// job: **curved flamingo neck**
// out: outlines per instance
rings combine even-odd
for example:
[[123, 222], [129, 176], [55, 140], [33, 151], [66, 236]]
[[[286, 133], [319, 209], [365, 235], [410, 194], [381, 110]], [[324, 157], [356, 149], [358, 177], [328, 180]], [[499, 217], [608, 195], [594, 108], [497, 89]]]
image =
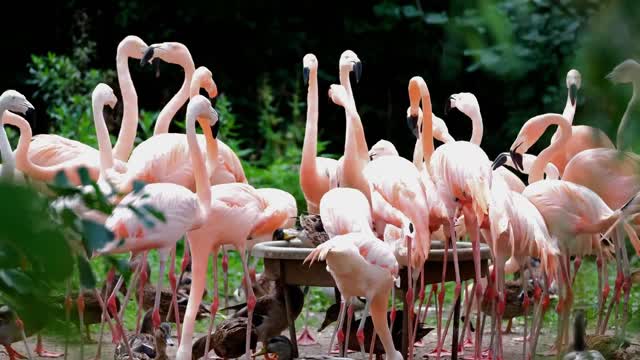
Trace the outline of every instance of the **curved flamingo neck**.
[[178, 65], [182, 66], [185, 74], [183, 83], [181, 87], [178, 91], [161, 111], [158, 117], [154, 131], [154, 135], [165, 133], [168, 133], [170, 124], [173, 118], [181, 107], [186, 103], [189, 98], [190, 92], [190, 87], [195, 67], [194, 63], [190, 54], [187, 54], [183, 60], [184, 61]]
[[98, 138], [98, 150], [100, 153], [100, 177], [106, 176], [106, 170], [113, 168], [113, 153], [111, 147], [111, 139], [109, 136], [109, 130], [107, 129], [107, 125], [104, 120], [104, 116], [102, 112], [104, 105], [101, 105], [94, 102], [93, 107], [93, 122], [96, 129], [96, 135]]
[[[212, 174], [215, 168], [219, 152], [218, 141], [213, 136], [211, 129], [208, 125], [208, 121], [202, 121], [198, 118], [197, 120], [200, 124], [203, 131], [206, 147], [206, 164], [208, 165], [210, 173]], [[203, 86], [205, 79], [199, 78], [194, 77], [190, 85], [190, 91], [189, 97], [191, 99], [198, 95], [200, 90]]]
[[124, 52], [119, 46], [116, 57], [116, 65], [119, 85], [122, 96], [123, 114], [121, 125], [117, 140], [113, 149], [113, 156], [117, 159], [125, 162], [127, 161], [134, 146], [139, 118], [138, 117], [138, 100], [137, 93], [130, 74], [128, 63], [129, 56], [123, 53]]
[[300, 167], [300, 173], [309, 174], [314, 177], [317, 172], [316, 166], [317, 148], [318, 124], [318, 93], [317, 72], [317, 68], [310, 69], [309, 77], [307, 101], [307, 110], [305, 131], [303, 143], [302, 155]]
[[616, 145], [617, 149], [621, 151], [625, 151], [629, 146], [629, 144], [625, 144], [624, 140], [625, 136], [624, 132], [628, 127], [629, 121], [631, 117], [631, 114], [636, 106], [638, 106], [638, 97], [640, 93], [640, 81], [636, 79], [633, 83], [633, 91], [631, 99], [629, 101], [618, 128], [616, 138]]
[[560, 137], [541, 152], [539, 154], [533, 164], [528, 179], [529, 184], [545, 179], [544, 178], [544, 171], [551, 158], [560, 151], [563, 151], [566, 144], [570, 139], [572, 134], [572, 128], [568, 121], [565, 118], [558, 114], [543, 114], [545, 115], [540, 115], [528, 121], [537, 121], [543, 123], [545, 128], [552, 125], [558, 125], [560, 132]]
[[196, 187], [196, 193], [199, 199], [201, 209], [207, 214], [209, 210], [211, 201], [211, 192], [209, 180], [206, 172], [206, 168], [203, 156], [197, 141], [196, 128], [196, 116], [190, 116], [187, 118], [186, 129], [186, 134], [188, 146], [192, 163]]
[[0, 115], [1, 113], [4, 121], [0, 121], [1, 126], [0, 131], [0, 154], [2, 158], [2, 170], [0, 176], [5, 180], [10, 181], [14, 179], [15, 169], [15, 159], [9, 142], [8, 137], [4, 128], [4, 122], [5, 114], [9, 113], [9, 111], [4, 109], [5, 108], [0, 108]]
[[430, 168], [428, 165], [430, 163], [430, 159], [434, 151], [433, 132], [432, 104], [430, 98], [430, 93], [425, 82], [420, 80], [419, 85], [421, 94], [423, 121], [421, 132], [422, 149], [424, 162], [428, 172]]
[[4, 123], [18, 127], [20, 132], [20, 136], [17, 148], [15, 154], [16, 165], [18, 169], [29, 176], [42, 181], [49, 181], [53, 179], [58, 171], [58, 167], [44, 167], [33, 163], [28, 156], [28, 152], [32, 136], [32, 131], [30, 125], [23, 117], [8, 111], [5, 111], [3, 119]]
[[470, 141], [473, 144], [480, 146], [483, 136], [483, 122], [479, 107], [468, 114], [472, 122], [472, 133]]
[[[577, 99], [575, 105], [572, 105], [570, 98], [570, 91], [568, 90], [567, 94], [567, 98], [564, 110], [563, 111], [562, 116], [567, 120], [570, 125], [572, 125], [572, 124], [575, 114], [577, 106]], [[555, 133], [559, 133], [559, 129], [557, 129]]]
[[357, 155], [362, 161], [368, 161], [368, 148], [364, 131], [361, 120], [356, 110], [355, 102], [352, 91], [349, 76], [349, 70], [341, 68], [339, 76], [340, 78], [340, 83], [345, 89], [349, 98], [350, 105], [345, 104], [345, 115], [347, 119], [345, 146], [345, 155], [348, 147], [352, 147], [351, 151]]

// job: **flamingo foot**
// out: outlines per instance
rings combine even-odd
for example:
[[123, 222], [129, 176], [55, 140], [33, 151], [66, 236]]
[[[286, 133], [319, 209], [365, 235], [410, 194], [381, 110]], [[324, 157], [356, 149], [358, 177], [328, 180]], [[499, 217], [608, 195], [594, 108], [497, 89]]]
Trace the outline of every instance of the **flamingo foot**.
[[297, 340], [298, 345], [303, 346], [307, 346], [314, 345], [318, 343], [316, 339], [313, 337], [311, 333], [307, 327], [306, 326], [298, 337]]
[[5, 345], [5, 348], [9, 357], [10, 360], [21, 359], [27, 359], [27, 357], [21, 354], [15, 350], [9, 345]]
[[47, 358], [56, 358], [64, 356], [64, 353], [56, 352], [52, 352], [45, 350], [41, 343], [38, 343], [35, 350], [36, 354], [40, 357]]
[[462, 344], [463, 348], [472, 348], [474, 347], [474, 343], [472, 338], [466, 338], [463, 342]]
[[154, 329], [156, 329], [160, 327], [161, 321], [160, 316], [159, 309], [154, 309], [152, 316], [152, 322]]
[[438, 352], [439, 353], [441, 357], [450, 357], [452, 354], [452, 352], [445, 349], [436, 347], [435, 349], [428, 353], [428, 355], [432, 355], [437, 356]]
[[425, 346], [424, 342], [421, 340], [423, 339], [419, 340], [414, 343], [414, 347], [418, 347], [420, 348]]

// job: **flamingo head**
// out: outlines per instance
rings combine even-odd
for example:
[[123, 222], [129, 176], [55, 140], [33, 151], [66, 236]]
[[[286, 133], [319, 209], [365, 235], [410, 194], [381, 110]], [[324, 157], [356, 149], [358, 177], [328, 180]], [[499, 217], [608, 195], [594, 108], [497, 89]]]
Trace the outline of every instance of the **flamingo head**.
[[303, 77], [305, 84], [308, 84], [309, 78], [311, 72], [317, 72], [318, 67], [318, 63], [317, 59], [315, 55], [311, 53], [307, 54], [303, 57]]
[[372, 146], [371, 150], [369, 152], [369, 157], [371, 161], [381, 156], [400, 156], [395, 146], [391, 142], [382, 139]]
[[137, 36], [129, 35], [124, 38], [119, 44], [117, 50], [118, 54], [122, 54], [127, 57], [137, 59], [142, 59], [148, 46], [142, 39]]
[[411, 106], [407, 110], [407, 117], [406, 119], [408, 128], [416, 138], [419, 138], [422, 128], [422, 110], [417, 106], [415, 111]]
[[341, 85], [336, 84], [332, 84], [329, 89], [328, 96], [335, 104], [340, 106], [345, 107], [349, 104], [349, 98], [345, 88]]
[[211, 102], [205, 97], [201, 95], [197, 95], [191, 99], [187, 107], [187, 118], [190, 119], [196, 118], [201, 121], [206, 119], [209, 123], [209, 125], [212, 129], [213, 137], [216, 138], [219, 130], [219, 116], [216, 110], [211, 106]]
[[195, 71], [193, 75], [191, 85], [199, 88], [193, 89], [192, 93], [199, 93], [200, 89], [205, 89], [208, 95], [211, 99], [215, 98], [218, 94], [217, 86], [213, 79], [212, 72], [208, 68], [204, 66], [199, 66]]
[[347, 71], [354, 74], [356, 82], [357, 83], [360, 81], [362, 73], [362, 63], [358, 57], [353, 51], [349, 50], [345, 50], [342, 54], [339, 61], [339, 67], [340, 71]]
[[33, 105], [27, 100], [25, 96], [17, 91], [13, 90], [7, 90], [0, 95], [0, 111], [7, 110], [15, 113], [24, 115], [29, 116], [35, 109]]
[[640, 79], [640, 64], [632, 59], [627, 59], [621, 63], [616, 66], [605, 78], [615, 83], [631, 83]]
[[577, 93], [581, 86], [581, 75], [579, 71], [575, 69], [571, 69], [567, 74], [566, 79], [566, 85], [569, 92], [569, 96], [571, 104], [575, 106], [577, 97]]
[[451, 109], [456, 108], [466, 115], [470, 117], [473, 115], [478, 114], [480, 111], [479, 105], [477, 99], [474, 94], [466, 92], [467, 93], [460, 93], [451, 95], [445, 105], [445, 114], [447, 114]]
[[184, 44], [177, 42], [164, 42], [162, 43], [152, 44], [146, 49], [141, 61], [141, 65], [148, 63], [152, 63], [155, 59], [159, 59], [165, 62], [179, 65], [183, 65], [189, 62], [193, 62], [189, 51]]
[[523, 156], [540, 138], [548, 126], [548, 124], [542, 116], [537, 116], [527, 121], [522, 127], [517, 137], [514, 141], [510, 149], [510, 155], [514, 164], [519, 171], [524, 171], [523, 162]]
[[113, 109], [117, 102], [117, 98], [112, 88], [108, 85], [104, 83], [99, 83], [95, 88], [92, 94], [92, 102], [100, 108], [104, 107], [106, 105]]

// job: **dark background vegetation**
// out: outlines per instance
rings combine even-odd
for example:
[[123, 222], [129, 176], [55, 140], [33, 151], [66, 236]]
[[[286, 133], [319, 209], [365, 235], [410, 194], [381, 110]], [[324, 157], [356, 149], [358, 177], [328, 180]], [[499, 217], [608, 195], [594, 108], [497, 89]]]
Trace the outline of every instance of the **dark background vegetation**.
[[[363, 62], [363, 78], [353, 89], [370, 146], [382, 137], [393, 142], [404, 157], [411, 157], [414, 139], [405, 125], [408, 80], [415, 75], [423, 76], [430, 88], [435, 113], [443, 118], [443, 105], [450, 94], [464, 91], [476, 94], [481, 107], [485, 129], [482, 146], [492, 158], [509, 147], [522, 124], [529, 118], [544, 112], [562, 112], [566, 99], [565, 75], [571, 67], [580, 70], [583, 80], [574, 124], [589, 124], [603, 129], [615, 143], [616, 128], [631, 94], [631, 87], [610, 84], [604, 77], [615, 65], [628, 58], [640, 59], [638, 35], [640, 11], [637, 1], [554, 0], [354, 1], [182, 1], [170, 8], [155, 1], [130, 0], [109, 2], [53, 1], [37, 4], [27, 1], [14, 2], [4, 16], [23, 22], [17, 27], [7, 20], [0, 23], [3, 39], [0, 83], [3, 89], [13, 88], [25, 94], [37, 108], [35, 133], [52, 132], [96, 146], [90, 107], [90, 93], [98, 82], [108, 82], [119, 96], [115, 67], [116, 46], [127, 34], [137, 35], [149, 44], [166, 41], [180, 41], [189, 48], [196, 65], [209, 67], [221, 92], [216, 105], [223, 117], [222, 136], [240, 155], [250, 183], [258, 187], [279, 187], [295, 194], [301, 211], [305, 210], [298, 182], [298, 170], [306, 110], [306, 88], [302, 82], [302, 57], [311, 51], [320, 59], [320, 151], [336, 157], [344, 150], [344, 112], [326, 99], [327, 86], [338, 81], [338, 58], [346, 48], [355, 51]], [[183, 72], [175, 65], [161, 64], [161, 76], [157, 79], [151, 66], [142, 68], [135, 60], [129, 63], [138, 95], [141, 114], [138, 142], [151, 135], [156, 114], [182, 84]], [[0, 253], [0, 299], [9, 301], [13, 290], [20, 289], [20, 279], [12, 275], [17, 265], [2, 259], [16, 259], [11, 252]], [[3, 247], [39, 246], [52, 238], [45, 231], [31, 236], [18, 229], [0, 235]], [[594, 265], [590, 262], [585, 280], [578, 279], [577, 299], [590, 306], [596, 302]], [[455, 110], [445, 120], [455, 139], [470, 139], [471, 121]], [[112, 135], [118, 132], [122, 104], [107, 116]], [[9, 188], [1, 203], [10, 204], [21, 201]], [[173, 124], [173, 131], [182, 131], [183, 108]], [[52, 280], [57, 291], [64, 287], [61, 280], [70, 270]], [[634, 314], [640, 311], [636, 291], [631, 300]], [[533, 149], [533, 153], [548, 144], [549, 130], [545, 139]], [[639, 135], [638, 124], [632, 120], [629, 131]], [[36, 211], [30, 219], [47, 219], [45, 214]], [[15, 217], [0, 216], [8, 228]], [[35, 254], [30, 259], [34, 264], [42, 261]], [[55, 234], [60, 241], [66, 227]], [[31, 268], [36, 279], [40, 268]], [[17, 212], [5, 207], [3, 214]]]

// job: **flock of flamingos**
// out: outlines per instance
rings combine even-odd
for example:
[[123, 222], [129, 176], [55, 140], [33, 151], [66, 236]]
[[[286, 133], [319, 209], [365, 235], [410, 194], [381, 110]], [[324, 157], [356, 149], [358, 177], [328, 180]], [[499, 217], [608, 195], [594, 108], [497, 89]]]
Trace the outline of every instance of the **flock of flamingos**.
[[[475, 331], [473, 358], [503, 358], [500, 320], [505, 308], [505, 274], [521, 272], [523, 286], [533, 282], [534, 296], [523, 290], [523, 308], [533, 307], [534, 319], [529, 327], [525, 317], [524, 359], [533, 358], [552, 283], [560, 290], [557, 310], [560, 320], [555, 348], [561, 353], [570, 345], [569, 326], [573, 297], [572, 286], [583, 256], [596, 256], [599, 274], [598, 324], [595, 332], [604, 334], [613, 308], [624, 304], [619, 329], [623, 334], [629, 311], [630, 273], [625, 234], [640, 252], [637, 233], [640, 208], [640, 157], [624, 148], [621, 139], [637, 101], [635, 90], [640, 81], [640, 63], [626, 59], [606, 77], [615, 83], [634, 83], [634, 95], [619, 125], [617, 146], [598, 128], [573, 124], [581, 73], [571, 69], [566, 76], [567, 98], [563, 114], [547, 113], [527, 119], [509, 150], [492, 161], [481, 148], [483, 125], [478, 101], [471, 92], [450, 95], [446, 109], [457, 109], [469, 117], [474, 127], [470, 141], [452, 139], [443, 120], [433, 115], [429, 89], [421, 76], [411, 78], [408, 85], [409, 105], [406, 117], [416, 137], [413, 161], [401, 158], [392, 143], [382, 140], [369, 149], [351, 88], [350, 75], [359, 80], [363, 68], [357, 54], [347, 49], [339, 59], [339, 84], [331, 85], [328, 94], [332, 101], [345, 109], [346, 127], [344, 155], [338, 160], [317, 157], [318, 113], [318, 61], [312, 53], [303, 57], [304, 79], [308, 86], [306, 127], [300, 169], [300, 182], [310, 215], [319, 215], [328, 240], [314, 247], [305, 262], [325, 261], [342, 295], [340, 324], [354, 297], [366, 297], [365, 314], [369, 313], [388, 359], [404, 359], [394, 345], [387, 321], [388, 302], [402, 266], [409, 267], [410, 303], [417, 297], [414, 290], [435, 239], [452, 249], [456, 280], [454, 299], [462, 295], [456, 241], [468, 234], [474, 253], [475, 276], [471, 299], [493, 302], [495, 340], [489, 353], [481, 350], [482, 331]], [[100, 150], [50, 133], [32, 137], [30, 125], [21, 115], [34, 109], [22, 93], [7, 89], [0, 98], [2, 122], [19, 128], [20, 140], [14, 153], [1, 126], [2, 177], [8, 181], [29, 178], [37, 184], [51, 182], [59, 171], [64, 171], [74, 185], [82, 185], [76, 170], [83, 166], [101, 187], [111, 184], [123, 195], [114, 200], [121, 204], [152, 205], [166, 217], [149, 229], [127, 206], [119, 206], [109, 215], [74, 206], [75, 212], [101, 223], [114, 233], [114, 239], [94, 255], [129, 252], [145, 257], [148, 250], [159, 249], [160, 265], [153, 317], [154, 329], [160, 326], [158, 302], [168, 259], [170, 284], [175, 294], [175, 244], [185, 236], [192, 269], [192, 281], [183, 325], [177, 324], [179, 343], [176, 359], [191, 360], [195, 320], [203, 297], [209, 256], [213, 257], [213, 289], [218, 289], [217, 257], [222, 247], [231, 246], [239, 252], [244, 270], [249, 324], [257, 301], [251, 285], [256, 269], [247, 260], [249, 249], [258, 242], [273, 240], [275, 232], [293, 227], [298, 213], [294, 197], [280, 189], [257, 189], [248, 184], [239, 157], [217, 137], [220, 120], [209, 99], [199, 94], [204, 88], [211, 99], [217, 95], [217, 87], [208, 68], [196, 67], [186, 46], [172, 41], [149, 45], [136, 36], [128, 36], [118, 45], [116, 63], [124, 111], [120, 131], [113, 149], [102, 113], [104, 106], [114, 107], [118, 100], [109, 85], [99, 84], [92, 93], [93, 113]], [[158, 59], [184, 68], [184, 84], [158, 116], [153, 136], [134, 148], [138, 119], [137, 95], [128, 68], [128, 58], [139, 59], [142, 65]], [[437, 299], [437, 345], [434, 356], [443, 354], [447, 329], [442, 326], [445, 274]], [[527, 153], [549, 126], [558, 126], [549, 146], [536, 156]], [[175, 114], [187, 101], [186, 134], [168, 132]], [[480, 242], [488, 244], [492, 253], [490, 277], [481, 280]], [[607, 264], [615, 260], [617, 275], [611, 297]], [[131, 281], [145, 282], [147, 275], [141, 261]], [[104, 320], [122, 324], [116, 311], [103, 310]], [[527, 269], [531, 258], [539, 261], [542, 271], [537, 275]], [[529, 175], [526, 184], [502, 164]], [[219, 304], [216, 290], [210, 309], [212, 322]], [[251, 357], [250, 329], [247, 325], [245, 355]], [[147, 183], [141, 192], [132, 191], [135, 180]], [[102, 306], [110, 309], [113, 295]], [[130, 359], [136, 358], [124, 340]], [[7, 346], [11, 359], [19, 355]], [[38, 346], [39, 355], [51, 355]], [[363, 342], [361, 320], [358, 339]], [[443, 143], [435, 148], [434, 138]]]

